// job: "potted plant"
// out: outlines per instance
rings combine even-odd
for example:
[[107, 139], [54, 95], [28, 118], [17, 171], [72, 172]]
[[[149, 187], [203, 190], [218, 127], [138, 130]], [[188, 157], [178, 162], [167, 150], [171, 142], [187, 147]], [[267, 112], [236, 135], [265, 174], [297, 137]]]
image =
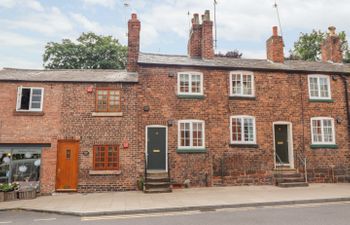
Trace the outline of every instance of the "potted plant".
[[1, 192], [5, 193], [4, 194], [4, 201], [12, 201], [17, 199], [17, 195], [16, 190], [18, 189], [19, 185], [16, 183], [10, 183], [6, 184], [2, 184], [1, 187]]
[[21, 189], [21, 187], [18, 192], [18, 199], [22, 200], [27, 199], [32, 199], [36, 198], [36, 189], [32, 187], [28, 187], [26, 188]]

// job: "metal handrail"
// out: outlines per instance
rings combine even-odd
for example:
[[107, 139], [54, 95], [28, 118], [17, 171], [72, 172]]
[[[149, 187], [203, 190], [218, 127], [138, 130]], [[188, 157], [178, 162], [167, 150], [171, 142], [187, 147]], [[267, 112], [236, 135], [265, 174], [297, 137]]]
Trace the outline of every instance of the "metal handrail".
[[299, 154], [301, 153], [297, 153], [297, 156], [300, 162], [303, 164], [304, 168], [304, 176], [306, 184], [308, 182], [307, 167], [307, 159], [305, 156], [303, 160], [302, 156]]
[[275, 153], [280, 164], [284, 164], [283, 163], [281, 159], [277, 153]]
[[147, 180], [147, 157], [146, 159], [147, 155], [148, 154], [145, 154], [144, 163], [144, 184]]
[[167, 162], [168, 170], [168, 174], [169, 182], [171, 182], [170, 175], [170, 158], [169, 160], [170, 156], [170, 153], [168, 152]]

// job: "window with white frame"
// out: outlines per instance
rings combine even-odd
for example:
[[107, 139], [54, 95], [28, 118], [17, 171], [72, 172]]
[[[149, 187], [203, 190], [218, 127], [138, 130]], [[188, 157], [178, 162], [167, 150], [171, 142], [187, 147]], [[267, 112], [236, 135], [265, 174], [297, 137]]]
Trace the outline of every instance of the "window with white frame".
[[331, 99], [330, 83], [330, 79], [329, 76], [325, 75], [309, 75], [308, 77], [309, 91], [309, 95], [310, 99]]
[[334, 120], [333, 118], [323, 117], [313, 117], [315, 118], [311, 118], [311, 128], [312, 140], [312, 144], [335, 144], [335, 133]]
[[17, 96], [17, 103], [16, 110], [19, 111], [42, 111], [43, 101], [44, 90], [43, 88], [29, 87], [18, 87]]
[[232, 144], [256, 144], [255, 118], [251, 116], [231, 116], [230, 121], [231, 141]]
[[185, 95], [203, 95], [203, 75], [202, 73], [194, 72], [180, 72], [182, 73], [178, 73], [178, 94]]
[[255, 93], [254, 82], [254, 75], [252, 72], [244, 71], [234, 71], [230, 73], [230, 96], [252, 97], [254, 97]]
[[205, 146], [205, 138], [204, 121], [196, 120], [180, 120], [178, 123], [178, 146], [180, 149], [183, 148], [204, 148]]

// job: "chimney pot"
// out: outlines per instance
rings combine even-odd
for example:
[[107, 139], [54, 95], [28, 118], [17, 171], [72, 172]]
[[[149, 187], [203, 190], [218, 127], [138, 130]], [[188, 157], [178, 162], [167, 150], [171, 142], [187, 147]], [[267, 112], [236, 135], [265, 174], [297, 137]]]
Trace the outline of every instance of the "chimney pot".
[[133, 19], [137, 19], [137, 14], [136, 13], [132, 13], [131, 19], [132, 18]]
[[209, 10], [205, 10], [204, 19], [203, 21], [210, 21], [210, 11]]
[[278, 27], [277, 26], [273, 26], [273, 36], [276, 36], [274, 37], [278, 36]]
[[195, 13], [193, 19], [193, 23], [195, 24], [199, 24], [199, 14]]
[[336, 27], [335, 26], [332, 26], [328, 27], [328, 28], [330, 36], [336, 36]]

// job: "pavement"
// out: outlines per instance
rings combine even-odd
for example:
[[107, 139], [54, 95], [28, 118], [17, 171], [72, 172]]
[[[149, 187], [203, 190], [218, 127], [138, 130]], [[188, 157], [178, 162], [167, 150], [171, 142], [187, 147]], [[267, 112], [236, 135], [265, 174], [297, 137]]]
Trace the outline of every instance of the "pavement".
[[44, 196], [31, 200], [25, 200], [0, 203], [0, 210], [23, 210], [71, 215], [82, 216], [91, 216], [114, 215], [167, 212], [202, 210], [202, 211], [226, 208], [252, 207], [315, 203], [332, 202], [350, 201], [350, 183], [342, 184], [312, 184], [308, 187], [286, 188], [282, 188], [274, 186], [245, 186], [223, 187], [196, 188], [182, 189], [174, 189], [172, 193], [148, 194], [139, 191], [121, 192], [98, 193], [84, 194], [77, 193], [65, 194], [55, 194], [51, 196]]

